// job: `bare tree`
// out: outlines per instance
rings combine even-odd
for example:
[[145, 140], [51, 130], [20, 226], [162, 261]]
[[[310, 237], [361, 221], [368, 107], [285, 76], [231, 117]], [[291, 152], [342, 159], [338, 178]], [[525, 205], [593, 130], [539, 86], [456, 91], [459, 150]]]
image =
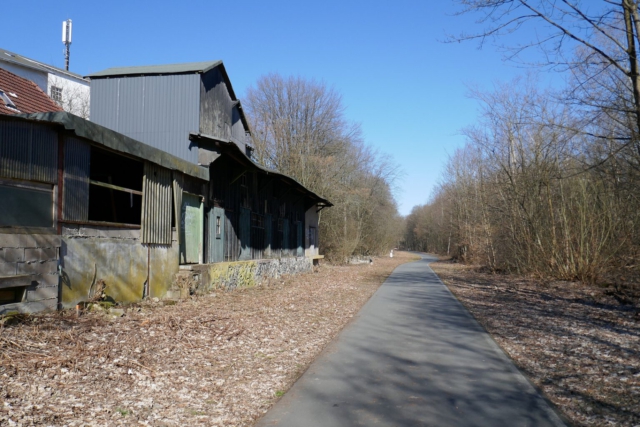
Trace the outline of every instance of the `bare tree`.
[[341, 96], [323, 83], [298, 77], [283, 77], [277, 74], [269, 74], [259, 79], [255, 85], [248, 89], [245, 105], [252, 129], [252, 141], [258, 161], [293, 177], [305, 186], [331, 200], [336, 206], [322, 212], [321, 240], [326, 254], [335, 259], [344, 260], [355, 254], [362, 255], [384, 252], [395, 246], [402, 231], [399, 227], [389, 226], [400, 222], [393, 194], [393, 184], [398, 175], [398, 167], [365, 145], [361, 136], [360, 127], [345, 118]]
[[[626, 145], [636, 144], [636, 154], [640, 157], [640, 147], [636, 142], [640, 133], [640, 76], [638, 70], [638, 56], [640, 17], [637, 0], [604, 0], [597, 2], [585, 2], [568, 0], [457, 0], [462, 6], [461, 14], [480, 14], [479, 24], [486, 26], [480, 31], [472, 34], [462, 34], [450, 40], [479, 40], [481, 45], [488, 39], [496, 41], [508, 54], [508, 59], [517, 59], [526, 49], [539, 48], [546, 59], [540, 64], [562, 70], [568, 70], [573, 74], [574, 84], [570, 91], [581, 105], [595, 108], [597, 113], [591, 116], [591, 120], [603, 111], [617, 121], [621, 121], [619, 114], [630, 114], [632, 121], [621, 120], [626, 124], [626, 135], [612, 135], [605, 132], [596, 134], [598, 138], [624, 140]], [[526, 44], [517, 46], [504, 43], [504, 36], [528, 26], [535, 26], [536, 37]], [[600, 88], [611, 89], [610, 82], [615, 81], [616, 100], [606, 104], [596, 100], [595, 93]], [[629, 100], [629, 104], [620, 103], [621, 98]]]

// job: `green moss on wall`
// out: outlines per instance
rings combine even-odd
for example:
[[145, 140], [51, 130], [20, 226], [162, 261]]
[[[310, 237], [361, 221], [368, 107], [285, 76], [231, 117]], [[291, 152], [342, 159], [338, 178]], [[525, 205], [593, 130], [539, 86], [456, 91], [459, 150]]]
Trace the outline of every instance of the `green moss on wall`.
[[215, 289], [223, 289], [251, 287], [256, 285], [256, 275], [257, 263], [254, 261], [238, 261], [240, 262], [218, 263], [209, 265], [209, 277], [208, 290]]

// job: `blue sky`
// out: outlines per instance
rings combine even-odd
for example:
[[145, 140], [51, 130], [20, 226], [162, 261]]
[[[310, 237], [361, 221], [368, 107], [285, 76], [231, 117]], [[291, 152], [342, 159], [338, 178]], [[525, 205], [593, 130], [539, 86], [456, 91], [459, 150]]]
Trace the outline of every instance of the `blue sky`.
[[477, 103], [466, 97], [467, 84], [490, 88], [493, 81], [510, 79], [525, 72], [512, 63], [502, 61], [501, 54], [489, 44], [479, 51], [475, 42], [447, 44], [441, 42], [447, 35], [475, 29], [473, 16], [452, 16], [457, 9], [453, 1], [402, 0], [387, 1], [327, 0], [320, 2], [288, 1], [125, 1], [93, 2], [65, 0], [51, 1], [23, 1], [3, 4], [3, 30], [0, 39], [0, 47], [60, 67], [64, 66], [61, 22], [70, 17], [73, 21], [73, 43], [71, 47], [70, 71], [85, 75], [111, 67], [189, 62], [223, 59], [237, 95], [242, 99], [246, 89], [262, 75], [273, 72], [324, 81], [342, 94], [348, 119], [361, 124], [366, 142], [400, 164], [404, 172], [397, 195], [400, 212], [407, 215], [414, 205], [425, 203], [439, 178], [449, 155], [465, 141], [458, 131], [476, 120]]

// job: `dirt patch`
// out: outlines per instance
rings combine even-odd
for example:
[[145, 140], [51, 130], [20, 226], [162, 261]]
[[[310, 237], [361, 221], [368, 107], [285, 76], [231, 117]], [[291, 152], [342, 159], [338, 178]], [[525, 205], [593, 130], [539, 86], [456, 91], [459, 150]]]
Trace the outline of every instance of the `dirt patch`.
[[336, 334], [344, 327], [396, 266], [416, 258], [413, 254], [397, 253], [394, 258], [377, 258], [372, 265], [340, 266], [321, 266], [311, 273], [288, 277], [252, 288], [206, 295], [175, 303], [151, 302], [128, 306], [123, 317], [93, 312], [76, 317], [72, 311], [17, 317], [0, 328], [0, 425], [30, 425], [83, 426], [101, 425], [206, 426], [250, 426], [283, 394]]
[[449, 288], [510, 356], [517, 365], [570, 420], [579, 426], [637, 426], [640, 422], [640, 321], [637, 301], [606, 288], [571, 282], [543, 282], [529, 278], [485, 273], [475, 267], [440, 261], [430, 265]]

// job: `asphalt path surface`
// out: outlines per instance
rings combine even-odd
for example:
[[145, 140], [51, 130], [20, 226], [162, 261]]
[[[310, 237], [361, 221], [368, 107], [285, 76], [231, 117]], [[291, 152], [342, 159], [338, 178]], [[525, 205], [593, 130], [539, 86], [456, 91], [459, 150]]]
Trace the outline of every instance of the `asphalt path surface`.
[[354, 319], [326, 349], [276, 405], [258, 422], [257, 426], [315, 427], [370, 426], [564, 426], [563, 422], [485, 331], [442, 283], [428, 265], [435, 257], [422, 254], [422, 260], [399, 266], [367, 303]]

